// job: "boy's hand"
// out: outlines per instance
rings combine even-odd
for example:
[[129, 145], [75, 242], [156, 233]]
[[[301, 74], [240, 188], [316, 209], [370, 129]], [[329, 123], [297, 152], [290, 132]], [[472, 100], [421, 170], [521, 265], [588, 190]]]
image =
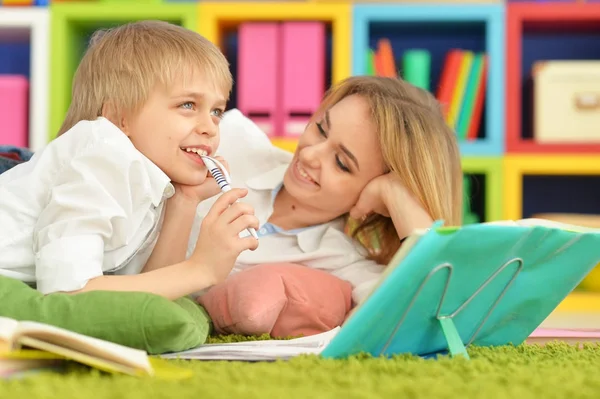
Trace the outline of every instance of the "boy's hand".
[[203, 220], [196, 247], [191, 257], [192, 262], [205, 269], [209, 279], [216, 284], [224, 280], [229, 274], [232, 269], [239, 254], [245, 250], [255, 250], [258, 246], [258, 240], [251, 236], [240, 238], [239, 234], [249, 227], [259, 229], [259, 221], [254, 215], [253, 206], [240, 202], [235, 201], [246, 196], [248, 191], [246, 189], [234, 188], [217, 199], [212, 207]]
[[[199, 203], [220, 193], [220, 188], [208, 170], [206, 179], [202, 184], [195, 186], [184, 185], [176, 183], [174, 184], [176, 195], [181, 197], [197, 205]], [[213, 157], [220, 162], [227, 170], [229, 173], [229, 167], [227, 162], [220, 156]]]

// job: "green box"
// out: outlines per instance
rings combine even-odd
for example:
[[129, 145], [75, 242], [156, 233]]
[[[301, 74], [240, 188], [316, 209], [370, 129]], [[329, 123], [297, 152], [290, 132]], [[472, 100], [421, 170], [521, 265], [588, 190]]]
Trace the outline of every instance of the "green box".
[[501, 157], [463, 157], [461, 158], [463, 172], [468, 175], [473, 174], [479, 174], [483, 175], [485, 180], [484, 205], [484, 219], [479, 222], [484, 222], [502, 220], [503, 216], [502, 191], [502, 186], [503, 182], [502, 177], [503, 169]]
[[55, 3], [50, 6], [51, 19], [50, 24], [51, 43], [50, 60], [50, 95], [49, 140], [54, 138], [63, 121], [69, 106], [71, 98], [72, 77], [86, 48], [89, 37], [95, 30], [114, 26], [134, 21], [154, 19], [174, 23], [195, 31], [198, 30], [197, 23], [198, 5], [194, 3], [190, 4], [175, 4], [171, 3], [157, 4], [142, 4], [101, 2], [99, 3]]

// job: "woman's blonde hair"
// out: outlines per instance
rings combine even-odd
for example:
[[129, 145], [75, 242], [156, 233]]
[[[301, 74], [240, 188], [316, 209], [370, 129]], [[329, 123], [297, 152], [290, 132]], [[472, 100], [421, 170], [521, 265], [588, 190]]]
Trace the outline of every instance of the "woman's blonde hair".
[[194, 72], [206, 73], [208, 78], [228, 97], [232, 87], [232, 78], [227, 60], [220, 50], [211, 42], [197, 33], [182, 27], [162, 21], [150, 20], [129, 23], [111, 29], [96, 31], [91, 39], [90, 44], [75, 73], [73, 81], [71, 102], [67, 114], [58, 134], [64, 133], [81, 120], [93, 120], [102, 114], [102, 107], [108, 103], [119, 112], [134, 112], [146, 102], [151, 92], [159, 83], [167, 87], [177, 79], [188, 79]]
[[[368, 102], [372, 121], [375, 125], [386, 169], [398, 176], [405, 186], [415, 197], [434, 220], [444, 219], [446, 225], [460, 225], [462, 221], [462, 191], [463, 177], [459, 150], [455, 132], [446, 124], [440, 105], [431, 93], [396, 78], [365, 76], [357, 76], [348, 78], [330, 89], [326, 94], [315, 116], [321, 114], [347, 96], [357, 95]], [[400, 246], [400, 241], [391, 219], [375, 214], [362, 221], [355, 221], [358, 225], [352, 234], [356, 238], [377, 234], [379, 242], [379, 251], [373, 251], [364, 240], [360, 240], [370, 251], [372, 258], [381, 264], [387, 264]]]

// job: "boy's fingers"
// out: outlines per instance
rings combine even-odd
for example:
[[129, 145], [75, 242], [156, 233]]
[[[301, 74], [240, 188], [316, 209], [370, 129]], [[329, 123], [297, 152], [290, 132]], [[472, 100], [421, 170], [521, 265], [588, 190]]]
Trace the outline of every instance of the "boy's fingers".
[[238, 200], [246, 196], [248, 192], [248, 189], [238, 188], [234, 188], [227, 192], [222, 194], [215, 202], [206, 216], [212, 215], [210, 216], [215, 217], [221, 214], [226, 210], [233, 204]]
[[240, 253], [244, 250], [249, 250], [253, 251], [257, 249], [259, 244], [259, 241], [253, 237], [252, 236], [248, 236], [240, 239]]
[[259, 227], [259, 222], [257, 218], [253, 215], [242, 215], [232, 222], [231, 226], [233, 230], [233, 234], [237, 235], [249, 227], [253, 227], [257, 231]]
[[230, 224], [243, 215], [254, 215], [254, 209], [250, 204], [240, 202], [236, 202], [227, 209], [222, 213], [220, 219], [226, 223], [226, 224]]

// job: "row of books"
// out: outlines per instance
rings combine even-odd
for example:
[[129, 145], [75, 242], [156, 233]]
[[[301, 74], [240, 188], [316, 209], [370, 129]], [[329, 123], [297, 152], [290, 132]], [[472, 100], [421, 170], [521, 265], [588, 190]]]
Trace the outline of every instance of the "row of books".
[[443, 106], [447, 123], [455, 130], [459, 140], [473, 140], [477, 139], [483, 113], [486, 91], [488, 60], [487, 54], [459, 49], [452, 49], [446, 54], [439, 83], [435, 91], [431, 86], [431, 54], [425, 49], [411, 49], [404, 52], [401, 59], [402, 67], [399, 71], [397, 64], [397, 59], [389, 39], [383, 38], [378, 41], [375, 49], [370, 49], [367, 59], [367, 74], [371, 75], [393, 77], [401, 77], [405, 80], [428, 91], [435, 92], [435, 96]]

